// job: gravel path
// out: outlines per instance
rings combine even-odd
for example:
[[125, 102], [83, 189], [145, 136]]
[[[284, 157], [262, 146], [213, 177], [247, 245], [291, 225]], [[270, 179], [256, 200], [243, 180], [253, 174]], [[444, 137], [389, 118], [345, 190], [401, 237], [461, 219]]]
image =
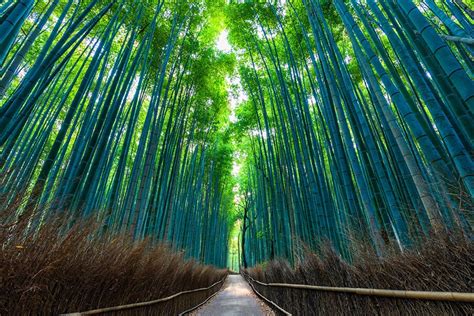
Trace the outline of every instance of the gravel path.
[[219, 293], [206, 304], [196, 311], [190, 314], [196, 316], [238, 316], [236, 315], [248, 316], [275, 315], [273, 311], [256, 296], [246, 281], [239, 275], [229, 275]]

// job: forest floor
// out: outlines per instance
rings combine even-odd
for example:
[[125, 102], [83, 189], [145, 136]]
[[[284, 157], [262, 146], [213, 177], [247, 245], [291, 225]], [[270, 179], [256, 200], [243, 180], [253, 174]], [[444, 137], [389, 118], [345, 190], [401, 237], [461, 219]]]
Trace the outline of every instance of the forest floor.
[[191, 314], [194, 316], [209, 316], [220, 315], [225, 316], [250, 315], [255, 316], [266, 315], [275, 315], [273, 311], [256, 296], [246, 281], [239, 275], [229, 275], [227, 278], [223, 287], [219, 293], [207, 303], [198, 310]]

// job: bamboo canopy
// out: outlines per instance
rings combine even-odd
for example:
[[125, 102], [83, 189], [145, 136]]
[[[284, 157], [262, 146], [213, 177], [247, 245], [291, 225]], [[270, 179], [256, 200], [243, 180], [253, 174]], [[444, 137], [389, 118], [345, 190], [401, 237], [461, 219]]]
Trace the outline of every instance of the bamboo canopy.
[[[472, 209], [474, 193], [474, 80], [472, 11], [460, 1], [416, 0], [397, 1], [315, 0], [236, 3], [223, 0], [120, 0], [111, 2], [96, 0], [9, 1], [0, 3], [0, 194], [2, 201], [1, 211], [14, 209], [13, 219], [29, 216], [28, 229], [33, 232], [53, 218], [63, 217], [65, 231], [82, 219], [93, 219], [101, 224], [100, 235], [126, 234], [137, 241], [149, 239], [154, 243], [165, 242], [201, 262], [225, 267], [232, 251], [249, 266], [281, 257], [294, 263], [306, 247], [313, 250], [328, 241], [345, 260], [352, 260], [351, 240], [365, 243], [380, 257], [391, 248], [403, 252], [435, 233], [459, 232], [471, 239], [474, 219]], [[218, 48], [222, 35], [230, 48]]]

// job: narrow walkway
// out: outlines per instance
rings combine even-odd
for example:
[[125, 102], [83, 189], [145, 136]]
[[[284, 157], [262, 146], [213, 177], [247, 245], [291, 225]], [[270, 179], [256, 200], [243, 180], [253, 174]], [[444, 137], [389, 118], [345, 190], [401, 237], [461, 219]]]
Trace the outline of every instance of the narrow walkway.
[[248, 316], [275, 315], [273, 311], [256, 296], [246, 281], [239, 275], [229, 275], [226, 280], [220, 292], [205, 305], [190, 315], [203, 316], [238, 316], [243, 315]]

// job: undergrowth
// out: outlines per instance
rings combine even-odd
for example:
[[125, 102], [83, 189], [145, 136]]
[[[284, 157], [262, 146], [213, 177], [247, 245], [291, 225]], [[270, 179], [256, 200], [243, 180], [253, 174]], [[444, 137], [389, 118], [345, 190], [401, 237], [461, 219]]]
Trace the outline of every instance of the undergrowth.
[[[474, 262], [474, 242], [461, 235], [432, 236], [415, 250], [395, 253], [379, 258], [366, 252], [358, 253], [354, 262], [350, 264], [344, 261], [328, 246], [322, 247], [320, 254], [308, 253], [293, 267], [285, 260], [274, 260], [247, 270], [250, 276], [260, 281], [268, 283], [282, 283], [305, 284], [338, 287], [353, 287], [383, 289], [428, 291], [461, 292], [472, 293], [474, 286], [473, 272]], [[474, 304], [463, 303], [371, 297], [352, 294], [312, 291], [297, 289], [288, 289], [256, 285], [258, 291], [294, 315], [474, 315]]]
[[[176, 252], [166, 245], [155, 245], [147, 240], [136, 243], [127, 235], [117, 236], [109, 236], [100, 233], [99, 225], [91, 222], [79, 222], [65, 231], [60, 217], [49, 221], [36, 230], [30, 229], [31, 219], [27, 215], [13, 222], [5, 213], [1, 216], [0, 237], [1, 248], [0, 261], [0, 315], [55, 315], [67, 312], [75, 312], [152, 300], [169, 296], [184, 290], [207, 287], [223, 278], [227, 272], [211, 266], [205, 266], [186, 259], [183, 252]], [[176, 298], [172, 302], [153, 307], [153, 314], [170, 315], [194, 306], [204, 300], [211, 293], [208, 291]], [[218, 290], [217, 286], [212, 291]]]

